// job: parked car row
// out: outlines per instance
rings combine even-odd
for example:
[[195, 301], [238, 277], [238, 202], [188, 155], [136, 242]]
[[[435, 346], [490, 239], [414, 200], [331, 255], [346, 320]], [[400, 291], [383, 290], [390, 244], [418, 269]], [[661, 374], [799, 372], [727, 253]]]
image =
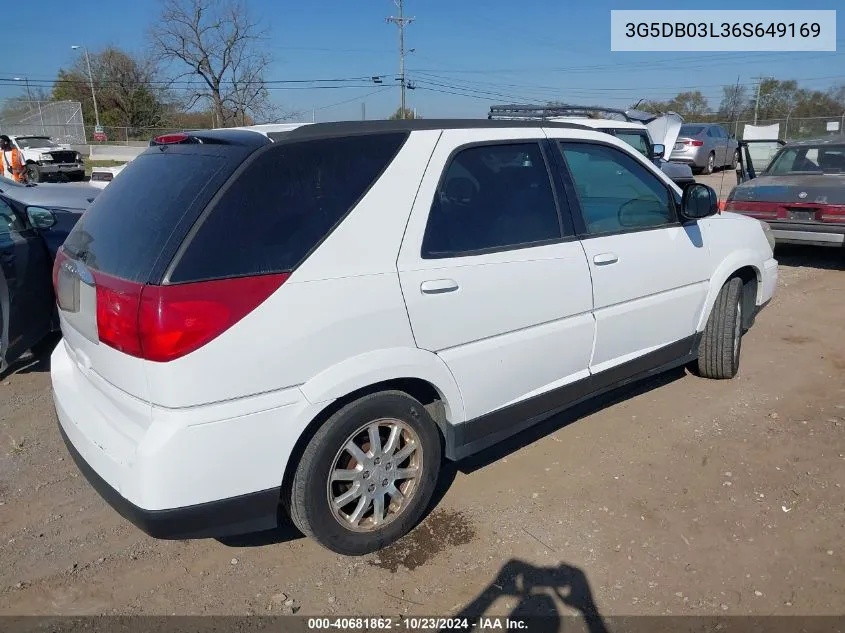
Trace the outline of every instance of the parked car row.
[[430, 502], [443, 458], [456, 461], [502, 440], [557, 411], [638, 378], [692, 362], [703, 377], [729, 379], [738, 372], [743, 334], [774, 293], [778, 272], [768, 225], [740, 214], [718, 213], [715, 191], [699, 183], [682, 188], [630, 140], [573, 122], [415, 120], [293, 125], [174, 134], [158, 139], [101, 192], [74, 227], [55, 258], [54, 285], [63, 340], [51, 356], [51, 378], [60, 431], [81, 472], [117, 511], [153, 536], [167, 538], [214, 536], [272, 528], [282, 509], [301, 530], [334, 551], [357, 555], [384, 547], [412, 529]]

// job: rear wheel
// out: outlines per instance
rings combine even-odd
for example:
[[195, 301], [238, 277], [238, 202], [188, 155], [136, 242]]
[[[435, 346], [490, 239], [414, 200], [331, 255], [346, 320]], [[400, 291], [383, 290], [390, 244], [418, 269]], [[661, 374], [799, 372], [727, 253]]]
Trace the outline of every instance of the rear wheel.
[[405, 535], [418, 521], [430, 502], [438, 477], [441, 460], [441, 442], [437, 427], [421, 403], [400, 391], [387, 391], [366, 396], [347, 405], [330, 417], [317, 432], [306, 448], [296, 470], [290, 491], [289, 512], [292, 520], [300, 530], [331, 550], [345, 555], [361, 555], [380, 549]]
[[736, 150], [733, 154], [730, 169], [735, 170], [739, 161], [739, 150]]
[[708, 175], [713, 173], [715, 169], [715, 155], [712, 151], [708, 156], [707, 161], [703, 170], [703, 173]]
[[712, 310], [699, 347], [698, 370], [701, 376], [713, 379], [729, 379], [736, 376], [739, 366], [743, 325], [742, 305], [743, 301], [743, 285], [741, 279], [732, 277], [721, 289]]

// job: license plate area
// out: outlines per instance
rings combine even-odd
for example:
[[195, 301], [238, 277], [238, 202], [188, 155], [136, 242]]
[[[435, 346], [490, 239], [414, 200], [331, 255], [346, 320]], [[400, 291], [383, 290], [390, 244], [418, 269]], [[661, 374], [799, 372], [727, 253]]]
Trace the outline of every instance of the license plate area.
[[816, 222], [817, 209], [787, 209], [787, 215], [789, 220], [800, 222]]
[[57, 302], [60, 309], [66, 312], [73, 313], [78, 313], [80, 309], [80, 278], [74, 265], [66, 263], [59, 268], [57, 279]]

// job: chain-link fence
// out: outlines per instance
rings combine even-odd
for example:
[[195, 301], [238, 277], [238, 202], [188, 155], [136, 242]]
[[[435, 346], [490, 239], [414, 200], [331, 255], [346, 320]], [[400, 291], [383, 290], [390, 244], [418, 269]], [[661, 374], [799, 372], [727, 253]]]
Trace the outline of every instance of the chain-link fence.
[[[735, 121], [711, 121], [721, 125], [727, 130], [738, 138], [742, 137], [745, 125], [755, 125], [760, 126], [779, 125], [779, 137], [787, 141], [823, 137], [835, 134], [845, 134], [845, 112], [838, 116], [816, 117], [800, 117], [786, 116], [778, 118], [759, 118], [756, 123], [751, 119], [743, 119]], [[695, 123], [694, 117], [687, 117], [687, 123]]]
[[9, 135], [46, 135], [63, 144], [83, 144], [87, 141], [81, 103], [73, 101], [51, 101], [49, 102], [6, 102], [0, 110], [0, 132]]

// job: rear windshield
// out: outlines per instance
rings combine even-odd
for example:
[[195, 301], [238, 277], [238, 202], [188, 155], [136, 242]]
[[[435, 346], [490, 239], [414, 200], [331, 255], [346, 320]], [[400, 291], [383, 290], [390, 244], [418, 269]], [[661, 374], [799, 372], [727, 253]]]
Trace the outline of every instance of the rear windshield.
[[161, 152], [153, 154], [143, 154], [131, 162], [121, 173], [121, 178], [113, 180], [94, 201], [68, 237], [64, 246], [71, 256], [84, 262], [88, 267], [131, 281], [147, 283], [158, 258], [179, 222], [198, 197], [207, 189], [207, 184], [226, 163], [223, 159], [213, 156], [172, 152]]
[[[324, 240], [367, 191], [393, 159], [407, 137], [407, 133], [385, 133], [287, 143], [269, 147], [253, 159], [221, 195], [208, 212], [171, 273], [169, 282], [177, 283], [291, 271], [317, 246]], [[367, 236], [362, 236], [362, 248], [366, 247]]]
[[695, 136], [700, 134], [704, 130], [704, 126], [699, 126], [683, 125], [680, 129], [679, 135], [684, 136]]
[[817, 146], [801, 146], [785, 149], [776, 157], [766, 173], [768, 175], [784, 175], [792, 173], [833, 174], [845, 174], [845, 145], [819, 145]]

